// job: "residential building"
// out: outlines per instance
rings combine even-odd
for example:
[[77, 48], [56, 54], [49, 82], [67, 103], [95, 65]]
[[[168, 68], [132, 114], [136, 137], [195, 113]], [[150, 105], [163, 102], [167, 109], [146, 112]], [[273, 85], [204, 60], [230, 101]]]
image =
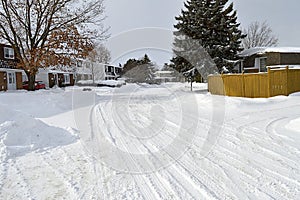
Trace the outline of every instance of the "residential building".
[[300, 65], [300, 47], [256, 47], [258, 48], [254, 48], [248, 49], [239, 54], [241, 61], [237, 67], [237, 71], [240, 72], [250, 73], [267, 72], [267, 67], [270, 66], [283, 66], [281, 65], [287, 66]]
[[17, 58], [16, 60], [14, 49], [9, 45], [4, 44], [0, 44], [0, 91], [22, 89], [22, 70], [17, 69]]

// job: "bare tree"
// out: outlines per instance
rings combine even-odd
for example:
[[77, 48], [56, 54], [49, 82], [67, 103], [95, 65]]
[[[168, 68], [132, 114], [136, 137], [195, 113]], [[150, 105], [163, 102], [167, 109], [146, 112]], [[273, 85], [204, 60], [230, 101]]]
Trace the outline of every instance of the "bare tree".
[[247, 49], [254, 47], [264, 47], [277, 46], [278, 42], [278, 38], [274, 35], [273, 36], [273, 32], [271, 28], [268, 24], [269, 23], [265, 22], [261, 23], [256, 21], [252, 23], [251, 23], [248, 28], [243, 30], [244, 33], [248, 35], [243, 39], [243, 46], [246, 50]]
[[30, 90], [34, 90], [34, 86], [35, 76], [39, 68], [51, 66], [58, 64], [70, 65], [73, 59], [78, 57], [82, 58], [86, 57], [93, 47], [92, 39], [97, 38], [101, 40], [107, 35], [102, 25], [104, 8], [103, 5], [103, 0], [87, 0], [83, 1], [75, 0], [0, 0], [0, 39], [8, 43], [13, 47], [16, 56], [19, 61], [18, 67], [24, 70], [28, 77]]
[[110, 52], [104, 44], [99, 44], [95, 46], [95, 47], [90, 53], [88, 57], [88, 59], [94, 62], [100, 63], [107, 64], [110, 62], [111, 58], [111, 54]]

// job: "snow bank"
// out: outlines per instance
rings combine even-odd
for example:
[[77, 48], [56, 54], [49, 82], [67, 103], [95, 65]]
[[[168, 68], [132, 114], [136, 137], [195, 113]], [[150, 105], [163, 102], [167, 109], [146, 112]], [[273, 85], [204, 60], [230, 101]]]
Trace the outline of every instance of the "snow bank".
[[120, 87], [125, 84], [125, 81], [121, 80], [104, 80], [102, 81], [97, 81], [98, 86], [105, 86], [116, 87]]
[[291, 120], [285, 127], [286, 129], [297, 132], [300, 132], [300, 118], [296, 118], [298, 119]]
[[81, 80], [76, 83], [78, 84], [86, 85], [89, 84], [93, 84], [93, 80]]
[[17, 156], [21, 156], [33, 151], [42, 150], [70, 144], [74, 142], [78, 139], [76, 135], [73, 135], [69, 132], [65, 130], [47, 125], [41, 121], [36, 119], [29, 115], [21, 112], [12, 110], [7, 108], [6, 106], [0, 105], [1, 114], [0, 117], [0, 130], [1, 146], [3, 145], [6, 147], [8, 156], [16, 157]]
[[290, 94], [289, 96], [300, 96], [300, 92], [295, 92], [297, 93]]

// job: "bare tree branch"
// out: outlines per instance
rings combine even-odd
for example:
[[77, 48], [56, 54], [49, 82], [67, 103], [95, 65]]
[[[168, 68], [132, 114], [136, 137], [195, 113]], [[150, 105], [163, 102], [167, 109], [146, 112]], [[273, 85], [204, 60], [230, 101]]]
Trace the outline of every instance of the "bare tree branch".
[[277, 46], [278, 42], [278, 38], [274, 35], [271, 33], [273, 32], [269, 25], [265, 22], [261, 23], [256, 21], [252, 23], [251, 23], [248, 28], [243, 30], [244, 34], [248, 34], [247, 35], [243, 40], [243, 46], [246, 50], [247, 49], [254, 47], [262, 47]]

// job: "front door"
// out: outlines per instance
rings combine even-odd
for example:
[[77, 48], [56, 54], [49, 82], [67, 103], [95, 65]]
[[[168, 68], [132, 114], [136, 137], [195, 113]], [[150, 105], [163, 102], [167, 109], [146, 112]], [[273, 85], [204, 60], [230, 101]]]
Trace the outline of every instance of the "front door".
[[16, 90], [16, 77], [15, 72], [7, 72], [7, 89], [10, 90]]

